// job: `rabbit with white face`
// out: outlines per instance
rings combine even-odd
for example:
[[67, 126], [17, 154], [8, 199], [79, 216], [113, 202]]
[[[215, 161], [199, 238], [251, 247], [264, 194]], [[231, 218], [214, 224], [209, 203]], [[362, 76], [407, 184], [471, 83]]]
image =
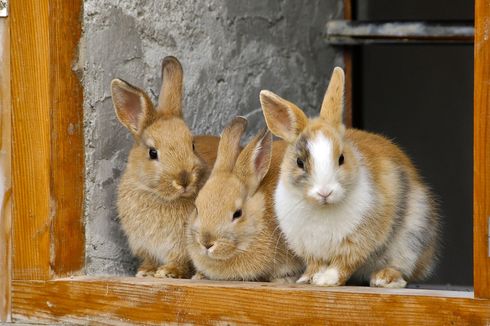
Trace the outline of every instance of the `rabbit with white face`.
[[194, 209], [194, 199], [207, 178], [209, 169], [215, 159], [219, 137], [201, 136], [193, 137], [182, 116], [182, 84], [183, 72], [179, 61], [173, 57], [166, 57], [162, 64], [163, 81], [158, 105], [155, 109], [150, 99], [143, 91], [119, 79], [112, 80], [112, 96], [116, 114], [121, 123], [129, 129], [135, 141], [128, 158], [128, 164], [119, 184], [117, 204], [121, 225], [127, 236], [129, 245], [132, 251], [142, 262], [138, 269], [136, 276], [172, 277], [179, 278], [190, 277], [193, 269], [185, 247], [185, 228], [190, 214]]
[[240, 138], [246, 127], [247, 121], [239, 116], [225, 129], [220, 140], [217, 159], [211, 175], [196, 199], [196, 211], [188, 229], [188, 250], [198, 272], [193, 278], [204, 278], [216, 280], [289, 281], [298, 277], [304, 269], [304, 263], [289, 250], [277, 225], [273, 205], [273, 195], [277, 182], [279, 168], [286, 144], [282, 141], [273, 143], [271, 133], [265, 130], [261, 132], [240, 152]]
[[354, 129], [346, 129], [342, 122], [344, 87], [344, 74], [342, 68], [335, 68], [318, 118], [310, 119], [295, 105], [268, 91], [261, 91], [260, 99], [269, 130], [289, 143], [281, 168], [280, 180], [275, 195], [275, 207], [280, 226], [291, 248], [307, 261], [307, 269], [298, 282], [329, 286], [344, 285], [350, 278], [369, 281], [371, 286], [382, 287], [404, 287], [408, 281], [423, 280], [429, 276], [436, 262], [438, 245], [439, 219], [434, 199], [408, 157], [394, 144], [382, 136]]

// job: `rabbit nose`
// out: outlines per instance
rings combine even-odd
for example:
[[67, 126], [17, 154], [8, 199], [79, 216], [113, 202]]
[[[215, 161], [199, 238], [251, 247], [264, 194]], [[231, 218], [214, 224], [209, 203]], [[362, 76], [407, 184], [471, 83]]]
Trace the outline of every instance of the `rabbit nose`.
[[318, 196], [319, 196], [323, 199], [325, 200], [326, 199], [333, 193], [333, 190], [329, 191], [324, 191], [322, 190], [317, 192]]
[[215, 242], [211, 237], [211, 235], [210, 234], [206, 232], [201, 237], [199, 243], [207, 250], [214, 246]]
[[181, 187], [185, 189], [190, 183], [190, 174], [186, 171], [181, 171], [178, 176], [178, 180], [177, 182]]
[[208, 250], [212, 247], [214, 246], [214, 242], [208, 242], [202, 245]]

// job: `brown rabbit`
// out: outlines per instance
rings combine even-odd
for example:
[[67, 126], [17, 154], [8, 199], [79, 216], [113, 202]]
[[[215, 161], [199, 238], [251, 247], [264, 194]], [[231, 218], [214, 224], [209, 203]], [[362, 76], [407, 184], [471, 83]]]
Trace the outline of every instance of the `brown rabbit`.
[[129, 154], [127, 166], [119, 184], [117, 204], [122, 227], [127, 236], [129, 245], [132, 251], [141, 261], [136, 277], [147, 276], [181, 278], [189, 277], [192, 271], [190, 259], [185, 249], [185, 229], [190, 213], [194, 211], [194, 199], [208, 176], [208, 166], [214, 162], [219, 138], [210, 136], [193, 137], [182, 116], [182, 86], [183, 72], [179, 61], [174, 57], [169, 56], [162, 61], [162, 71], [163, 79], [158, 106], [155, 108], [147, 95], [141, 90], [119, 79], [112, 80], [112, 97], [117, 117], [124, 126], [132, 133], [135, 142]]
[[247, 119], [238, 117], [224, 130], [219, 145], [217, 160], [210, 177], [200, 192], [196, 200], [196, 211], [188, 228], [188, 247], [189, 253], [198, 272], [193, 278], [206, 278], [216, 280], [236, 280], [289, 281], [291, 277], [298, 278], [303, 269], [303, 262], [287, 248], [283, 237], [278, 227], [273, 208], [273, 195], [277, 182], [280, 164], [286, 144], [281, 141], [273, 143], [271, 133], [263, 129], [240, 153], [239, 141], [247, 125]]
[[307, 261], [307, 270], [297, 282], [329, 286], [343, 285], [350, 278], [369, 281], [372, 287], [404, 287], [408, 281], [422, 280], [429, 276], [436, 262], [439, 237], [439, 218], [436, 205], [430, 190], [421, 178], [409, 158], [393, 143], [382, 136], [354, 129], [346, 129], [342, 121], [344, 86], [344, 74], [342, 68], [335, 68], [323, 102], [319, 117], [310, 119], [295, 105], [268, 91], [261, 91], [260, 98], [267, 125], [274, 134], [286, 140], [289, 144], [282, 164], [280, 180], [275, 195], [275, 207], [280, 227], [292, 249]]

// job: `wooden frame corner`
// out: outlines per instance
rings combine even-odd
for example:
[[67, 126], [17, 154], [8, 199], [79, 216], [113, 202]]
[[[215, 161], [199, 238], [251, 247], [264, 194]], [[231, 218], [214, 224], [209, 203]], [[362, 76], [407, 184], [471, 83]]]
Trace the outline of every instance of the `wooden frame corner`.
[[[490, 324], [490, 261], [488, 257], [488, 217], [490, 213], [490, 100], [488, 89], [490, 74], [490, 47], [487, 22], [490, 18], [490, 0], [476, 0], [475, 81], [475, 293], [465, 292], [404, 289], [398, 290], [352, 287], [327, 288], [304, 285], [281, 285], [266, 283], [222, 282], [75, 276], [83, 273], [85, 245], [82, 210], [84, 181], [83, 96], [81, 85], [72, 68], [77, 56], [81, 27], [82, 0], [11, 0], [9, 21], [11, 38], [10, 55], [11, 90], [4, 89], [6, 74], [0, 74], [0, 104], [1, 152], [11, 144], [13, 199], [11, 230], [8, 203], [8, 196], [4, 195], [0, 213], [0, 280], [5, 286], [0, 286], [0, 321], [10, 320], [25, 322], [108, 323], [186, 323], [209, 324], [213, 323], [338, 324], [352, 323], [367, 324]], [[5, 134], [10, 112], [6, 107], [12, 107], [12, 143]], [[350, 1], [344, 0], [346, 20], [352, 16]], [[346, 55], [347, 80], [351, 83], [352, 67]], [[9, 241], [12, 229], [12, 252], [9, 245], [1, 247], [1, 240]], [[0, 52], [0, 68], [4, 68], [4, 52]], [[5, 167], [0, 154], [0, 171]], [[1, 95], [11, 92], [11, 106], [9, 98]], [[347, 86], [347, 97], [350, 93], [351, 86]], [[347, 100], [348, 109], [353, 104]], [[0, 22], [0, 34], [4, 31]]]

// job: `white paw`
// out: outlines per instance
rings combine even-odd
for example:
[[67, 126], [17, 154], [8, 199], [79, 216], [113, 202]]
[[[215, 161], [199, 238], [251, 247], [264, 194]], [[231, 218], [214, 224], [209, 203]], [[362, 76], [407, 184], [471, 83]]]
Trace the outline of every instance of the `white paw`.
[[323, 269], [313, 275], [312, 280], [312, 284], [324, 286], [335, 286], [340, 285], [339, 282], [339, 273], [337, 269], [336, 268], [332, 268], [328, 267], [330, 268]]
[[388, 281], [384, 278], [377, 277], [373, 280], [372, 280], [370, 285], [373, 287], [394, 288], [405, 288], [407, 284], [407, 283], [403, 278], [399, 278], [395, 280], [389, 281]]
[[302, 275], [296, 282], [296, 283], [301, 284], [306, 284], [310, 283], [311, 280], [309, 276], [307, 275]]

